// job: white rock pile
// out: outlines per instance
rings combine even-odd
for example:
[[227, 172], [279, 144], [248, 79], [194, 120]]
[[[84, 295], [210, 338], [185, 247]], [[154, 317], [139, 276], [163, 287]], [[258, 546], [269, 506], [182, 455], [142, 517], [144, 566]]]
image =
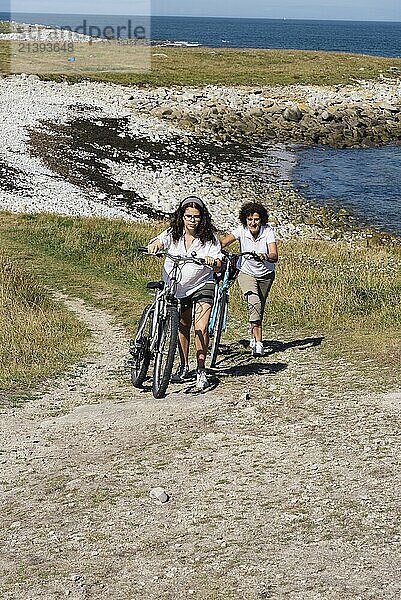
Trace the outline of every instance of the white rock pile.
[[161, 119], [176, 123], [185, 129], [198, 133], [209, 132], [215, 139], [225, 142], [254, 140], [269, 140], [273, 143], [282, 142], [322, 143], [334, 146], [365, 146], [388, 143], [401, 138], [401, 80], [393, 78], [384, 78], [380, 81], [356, 81], [354, 85], [332, 86], [325, 87], [296, 85], [287, 87], [237, 88], [206, 86], [202, 88], [176, 87], [134, 91], [131, 102], [134, 109], [144, 111]]

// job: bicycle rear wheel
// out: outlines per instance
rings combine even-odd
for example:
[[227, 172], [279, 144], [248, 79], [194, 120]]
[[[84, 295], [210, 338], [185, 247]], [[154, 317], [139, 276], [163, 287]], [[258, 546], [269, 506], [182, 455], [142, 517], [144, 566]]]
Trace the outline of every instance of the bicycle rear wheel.
[[179, 318], [178, 308], [173, 305], [168, 306], [166, 315], [161, 321], [159, 329], [159, 335], [158, 346], [156, 354], [154, 369], [152, 390], [155, 398], [160, 398], [164, 396], [170, 381], [177, 345], [178, 338]]
[[151, 358], [149, 347], [152, 321], [153, 314], [152, 305], [148, 305], [144, 310], [139, 321], [137, 333], [133, 344], [130, 350], [132, 355], [131, 364], [131, 379], [133, 387], [141, 387], [146, 377]]
[[215, 321], [212, 334], [212, 345], [210, 357], [210, 367], [213, 368], [216, 364], [221, 337], [224, 326], [226, 312], [228, 307], [228, 296], [226, 292], [223, 292], [219, 300]]

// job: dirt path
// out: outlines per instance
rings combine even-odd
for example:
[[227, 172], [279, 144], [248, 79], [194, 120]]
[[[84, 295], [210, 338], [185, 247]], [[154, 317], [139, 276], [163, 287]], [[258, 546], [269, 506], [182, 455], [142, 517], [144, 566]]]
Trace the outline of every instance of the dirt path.
[[[155, 401], [148, 391], [133, 390], [123, 367], [128, 341], [123, 330], [104, 312], [85, 306], [82, 301], [59, 296], [92, 329], [94, 354], [25, 407], [1, 412], [2, 513], [0, 597], [4, 600], [50, 600], [67, 597], [75, 600], [204, 599], [398, 599], [401, 593], [400, 524], [400, 393], [369, 397], [357, 393], [356, 374], [340, 361], [328, 364], [321, 351], [321, 339], [271, 341], [266, 356], [256, 364], [240, 343], [225, 346], [216, 389], [200, 396], [174, 385], [165, 399]], [[149, 499], [149, 489], [161, 485], [172, 497], [162, 506]]]

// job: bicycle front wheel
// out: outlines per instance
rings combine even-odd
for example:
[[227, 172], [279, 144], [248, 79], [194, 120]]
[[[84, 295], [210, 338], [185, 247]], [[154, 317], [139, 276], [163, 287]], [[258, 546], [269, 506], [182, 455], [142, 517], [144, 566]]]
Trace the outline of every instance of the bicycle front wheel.
[[132, 355], [131, 364], [131, 379], [133, 387], [141, 387], [146, 377], [151, 358], [149, 347], [151, 331], [151, 327], [153, 314], [152, 305], [148, 305], [144, 310], [139, 321], [137, 334], [130, 351]]
[[156, 352], [153, 379], [153, 386], [152, 390], [155, 398], [160, 398], [164, 396], [170, 380], [176, 351], [178, 338], [179, 318], [178, 307], [171, 305], [167, 309], [166, 316], [161, 320], [159, 332], [158, 346]]
[[225, 317], [227, 309], [228, 303], [228, 298], [227, 293], [223, 292], [219, 300], [215, 321], [213, 330], [212, 335], [212, 345], [210, 357], [210, 367], [214, 368], [216, 364], [221, 337], [224, 326]]

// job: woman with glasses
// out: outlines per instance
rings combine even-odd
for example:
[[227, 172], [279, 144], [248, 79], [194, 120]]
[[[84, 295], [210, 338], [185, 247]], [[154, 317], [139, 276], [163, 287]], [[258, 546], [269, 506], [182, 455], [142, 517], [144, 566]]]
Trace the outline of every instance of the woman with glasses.
[[[182, 382], [188, 377], [189, 371], [188, 357], [189, 353], [191, 322], [193, 321], [194, 327], [197, 368], [196, 388], [201, 391], [205, 390], [209, 385], [205, 369], [205, 362], [209, 342], [208, 327], [211, 310], [213, 304], [215, 287], [213, 272], [220, 270], [222, 256], [220, 243], [216, 235], [216, 229], [212, 222], [210, 214], [202, 200], [194, 195], [184, 199], [173, 214], [170, 221], [170, 227], [150, 242], [148, 246], [148, 252], [153, 253], [163, 249], [176, 256], [185, 256], [204, 259], [205, 264], [183, 263], [180, 280], [177, 286], [176, 295], [181, 304], [181, 314], [179, 334], [179, 342], [180, 364], [172, 378], [172, 382]], [[169, 274], [173, 268], [173, 263], [167, 257], [163, 269], [163, 280], [169, 282]]]
[[240, 247], [240, 252], [252, 252], [257, 254], [259, 258], [240, 257], [237, 267], [239, 268], [238, 282], [247, 302], [251, 336], [250, 345], [253, 356], [262, 356], [264, 352], [262, 337], [262, 323], [266, 301], [275, 277], [275, 264], [278, 259], [277, 245], [273, 230], [268, 224], [268, 214], [266, 208], [259, 203], [249, 202], [242, 206], [239, 213], [240, 226], [235, 229], [222, 240], [222, 247], [228, 246], [235, 241], [239, 241]]

